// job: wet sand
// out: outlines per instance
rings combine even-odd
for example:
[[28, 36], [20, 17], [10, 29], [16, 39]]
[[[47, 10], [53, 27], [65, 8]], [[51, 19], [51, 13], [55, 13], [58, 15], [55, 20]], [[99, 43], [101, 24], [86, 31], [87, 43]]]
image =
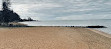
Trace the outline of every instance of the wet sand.
[[66, 27], [30, 27], [26, 28], [4, 28], [0, 29], [0, 49], [111, 49], [111, 35], [109, 35], [105, 33], [91, 29], [83, 28], [72, 28], [68, 27], [70, 28]]

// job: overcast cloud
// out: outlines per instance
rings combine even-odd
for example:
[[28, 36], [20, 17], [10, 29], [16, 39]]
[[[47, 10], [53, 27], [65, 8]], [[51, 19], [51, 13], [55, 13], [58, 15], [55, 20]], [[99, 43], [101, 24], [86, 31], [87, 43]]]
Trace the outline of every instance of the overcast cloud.
[[20, 18], [25, 18], [30, 17], [34, 19], [41, 20], [71, 20], [86, 19], [111, 19], [111, 0], [11, 0], [12, 4], [12, 9], [16, 12], [22, 17]]

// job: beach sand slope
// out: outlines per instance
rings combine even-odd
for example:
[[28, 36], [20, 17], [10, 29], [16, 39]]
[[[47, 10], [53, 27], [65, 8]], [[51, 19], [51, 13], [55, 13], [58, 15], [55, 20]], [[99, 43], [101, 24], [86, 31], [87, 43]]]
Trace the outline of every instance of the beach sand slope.
[[26, 28], [6, 28], [0, 29], [0, 49], [111, 49], [111, 38], [110, 38], [111, 36], [110, 36], [105, 35], [104, 37], [104, 33], [97, 31], [97, 32], [91, 29], [82, 28], [78, 28], [62, 27], [30, 27]]

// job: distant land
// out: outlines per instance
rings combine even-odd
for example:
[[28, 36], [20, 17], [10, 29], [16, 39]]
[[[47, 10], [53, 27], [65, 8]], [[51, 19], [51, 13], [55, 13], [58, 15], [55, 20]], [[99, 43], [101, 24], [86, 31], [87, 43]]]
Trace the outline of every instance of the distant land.
[[[27, 27], [27, 25], [18, 23], [18, 22], [31, 21], [35, 21], [37, 20], [33, 20], [33, 19], [29, 17], [28, 19], [21, 19], [19, 15], [17, 13], [10, 9], [11, 4], [10, 1], [11, 0], [2, 0], [2, 10], [0, 12], [0, 27]], [[12, 24], [12, 22], [13, 22], [13, 23]]]
[[31, 21], [36, 21], [32, 19], [30, 17], [27, 19], [21, 19], [19, 15], [17, 13], [10, 9], [11, 4], [10, 1], [11, 0], [2, 0], [2, 10], [0, 12], [0, 22], [3, 23], [16, 22]]

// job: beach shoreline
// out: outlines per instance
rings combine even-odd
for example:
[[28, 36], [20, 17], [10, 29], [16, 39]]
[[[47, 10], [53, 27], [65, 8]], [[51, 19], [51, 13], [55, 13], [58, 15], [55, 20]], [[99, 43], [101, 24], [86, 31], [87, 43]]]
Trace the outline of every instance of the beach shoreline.
[[15, 27], [17, 28], [11, 27], [13, 28], [4, 28], [0, 29], [0, 49], [111, 49], [111, 42], [110, 44], [111, 40], [111, 36], [110, 35], [100, 31], [88, 28], [82, 28], [66, 27], [21, 27], [19, 28]]
[[90, 28], [86, 28], [88, 29], [95, 32], [96, 33], [100, 34], [106, 37], [111, 38], [111, 34], [109, 34], [105, 32], [98, 30]]

